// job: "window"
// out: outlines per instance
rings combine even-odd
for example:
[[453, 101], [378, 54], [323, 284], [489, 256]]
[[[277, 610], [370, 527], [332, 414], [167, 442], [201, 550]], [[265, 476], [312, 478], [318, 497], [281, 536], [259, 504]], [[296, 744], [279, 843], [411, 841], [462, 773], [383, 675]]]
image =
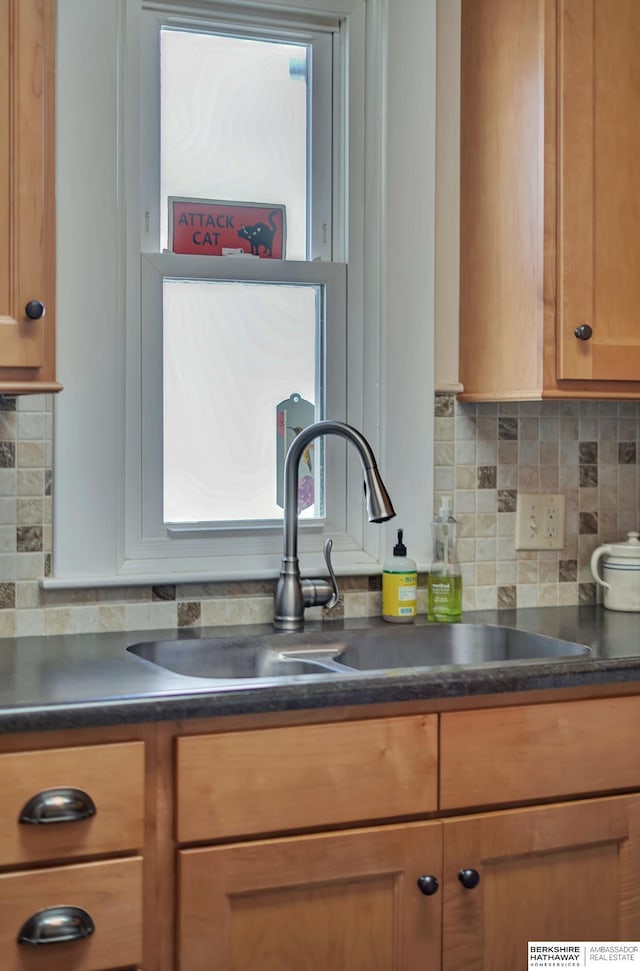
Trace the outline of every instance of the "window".
[[[228, 12], [229, 23], [220, 22], [222, 10], [212, 10], [209, 24], [177, 7], [163, 14], [147, 7], [143, 13], [143, 207], [142, 249], [158, 254], [171, 249], [169, 200], [176, 197], [256, 203], [266, 207], [261, 221], [243, 223], [235, 216], [181, 210], [180, 227], [194, 249], [227, 245], [227, 254], [271, 254], [274, 235], [283, 242], [278, 281], [266, 279], [262, 261], [254, 261], [249, 281], [245, 266], [230, 271], [217, 256], [171, 262], [175, 273], [195, 271], [190, 278], [166, 276], [167, 258], [152, 260], [161, 280], [150, 277], [150, 288], [161, 286], [163, 300], [147, 299], [143, 272], [143, 340], [163, 344], [161, 396], [148, 396], [150, 412], [143, 424], [147, 428], [156, 416], [163, 415], [162, 523], [168, 527], [260, 522], [281, 519], [283, 451], [279, 439], [292, 440], [292, 429], [277, 426], [277, 404], [297, 394], [307, 405], [304, 424], [326, 417], [325, 370], [343, 367], [336, 359], [346, 331], [346, 302], [327, 292], [327, 273], [319, 263], [308, 269], [303, 282], [297, 262], [332, 259], [332, 173], [335, 151], [331, 110], [339, 18], [325, 26], [261, 25], [239, 8]], [[302, 515], [320, 519], [325, 505], [324, 465], [314, 462], [313, 502]], [[156, 493], [155, 464], [141, 495], [146, 498]], [[331, 413], [344, 412], [344, 395], [330, 400]], [[336, 247], [344, 251], [341, 232]]]
[[[273, 503], [276, 404], [296, 392], [313, 404], [314, 416], [345, 418], [365, 433], [373, 446], [405, 530], [418, 523], [413, 550], [429, 549], [432, 302], [434, 2], [399, 0], [388, 23], [383, 0], [291, 0], [274, 9], [267, 4], [59, 0], [58, 137], [58, 259], [59, 371], [66, 388], [56, 402], [53, 586], [272, 576], [278, 571], [283, 539]], [[340, 439], [319, 443], [313, 502], [302, 516], [300, 549], [303, 571], [318, 570], [325, 534], [333, 537], [337, 572], [375, 572], [386, 544], [384, 529], [365, 524], [359, 463]], [[169, 252], [168, 200], [171, 196], [284, 204], [287, 215], [287, 249], [283, 260], [230, 256], [191, 256]], [[207, 164], [180, 166], [180, 156], [205, 160], [199, 119], [210, 108], [211, 62], [237, 61], [239, 85], [227, 107], [217, 104], [215, 135], [230, 131], [229, 114], [250, 111], [248, 90], [257, 86], [249, 65], [278, 63], [284, 93], [271, 101], [289, 114], [290, 126], [267, 124], [255, 140], [256, 118], [241, 133], [246, 142], [229, 151], [227, 171], [212, 172]], [[256, 353], [250, 366], [232, 369], [233, 353], [254, 340]], [[187, 96], [178, 76], [186, 61], [194, 76]], [[251, 415], [259, 415], [265, 428], [250, 441]], [[407, 52], [419, 53], [422, 66], [416, 79]], [[291, 144], [286, 180], [276, 184]], [[231, 433], [221, 440], [217, 426], [224, 420]], [[185, 54], [184, 44], [208, 53]], [[243, 334], [238, 324], [258, 321]], [[267, 381], [256, 377], [260, 359]], [[262, 171], [255, 158], [270, 157]]]

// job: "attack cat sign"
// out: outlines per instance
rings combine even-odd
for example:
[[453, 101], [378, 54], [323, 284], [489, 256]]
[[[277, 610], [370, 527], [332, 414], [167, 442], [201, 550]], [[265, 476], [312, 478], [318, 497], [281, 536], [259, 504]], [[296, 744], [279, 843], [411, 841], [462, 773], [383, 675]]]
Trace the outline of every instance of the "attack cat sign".
[[285, 255], [286, 223], [285, 206], [256, 203], [243, 203], [209, 200], [169, 197], [169, 246], [173, 253], [196, 255], [216, 255], [251, 256], [270, 259], [283, 259]]

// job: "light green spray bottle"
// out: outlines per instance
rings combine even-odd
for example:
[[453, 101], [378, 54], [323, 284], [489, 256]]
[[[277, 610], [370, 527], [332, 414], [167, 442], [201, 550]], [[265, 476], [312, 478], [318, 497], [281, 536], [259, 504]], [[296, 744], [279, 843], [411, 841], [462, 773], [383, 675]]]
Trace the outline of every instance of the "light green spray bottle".
[[462, 580], [460, 567], [457, 557], [457, 547], [459, 524], [453, 517], [451, 510], [451, 496], [443, 496], [438, 514], [432, 524], [433, 548], [433, 558], [428, 577], [428, 620], [432, 622], [460, 622], [462, 617]]

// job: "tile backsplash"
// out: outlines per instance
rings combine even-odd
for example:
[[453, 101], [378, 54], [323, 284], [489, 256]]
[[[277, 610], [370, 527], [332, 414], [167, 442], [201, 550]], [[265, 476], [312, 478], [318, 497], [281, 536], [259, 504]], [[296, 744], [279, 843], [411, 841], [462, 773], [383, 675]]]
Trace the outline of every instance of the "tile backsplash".
[[[462, 526], [459, 552], [463, 575], [463, 608], [474, 609], [567, 605], [596, 602], [596, 587], [589, 567], [592, 551], [603, 542], [625, 539], [627, 531], [640, 529], [640, 402], [556, 401], [475, 404], [459, 402], [451, 395], [435, 396], [435, 499], [445, 492], [453, 495], [454, 514]], [[566, 495], [566, 544], [561, 551], [515, 551], [515, 524], [518, 493], [556, 493]]]
[[[600, 542], [621, 539], [640, 522], [640, 402], [569, 401], [504, 404], [466, 404], [449, 395], [435, 396], [435, 498], [450, 492], [461, 527], [460, 553], [464, 582], [465, 609], [566, 604], [595, 601], [596, 591], [589, 570], [590, 554]], [[265, 581], [45, 591], [39, 581], [51, 572], [52, 526], [52, 396], [13, 397], [0, 397], [0, 636], [171, 628], [271, 622], [274, 581]], [[562, 492], [566, 494], [566, 546], [561, 552], [515, 552], [515, 511], [519, 492]], [[380, 576], [341, 578], [343, 601], [330, 616], [380, 615]], [[425, 580], [420, 577], [419, 609], [425, 610]]]

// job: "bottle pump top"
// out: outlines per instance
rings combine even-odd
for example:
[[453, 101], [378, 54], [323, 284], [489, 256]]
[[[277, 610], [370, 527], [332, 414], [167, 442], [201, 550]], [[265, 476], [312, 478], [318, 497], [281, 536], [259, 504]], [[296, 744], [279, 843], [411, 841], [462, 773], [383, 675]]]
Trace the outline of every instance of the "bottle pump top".
[[393, 555], [400, 557], [406, 557], [407, 553], [407, 547], [402, 543], [403, 537], [403, 530], [398, 528], [397, 537], [398, 541], [393, 550]]
[[452, 519], [451, 504], [451, 496], [447, 495], [441, 496], [441, 501], [440, 508], [438, 514], [438, 518], [443, 520]]

